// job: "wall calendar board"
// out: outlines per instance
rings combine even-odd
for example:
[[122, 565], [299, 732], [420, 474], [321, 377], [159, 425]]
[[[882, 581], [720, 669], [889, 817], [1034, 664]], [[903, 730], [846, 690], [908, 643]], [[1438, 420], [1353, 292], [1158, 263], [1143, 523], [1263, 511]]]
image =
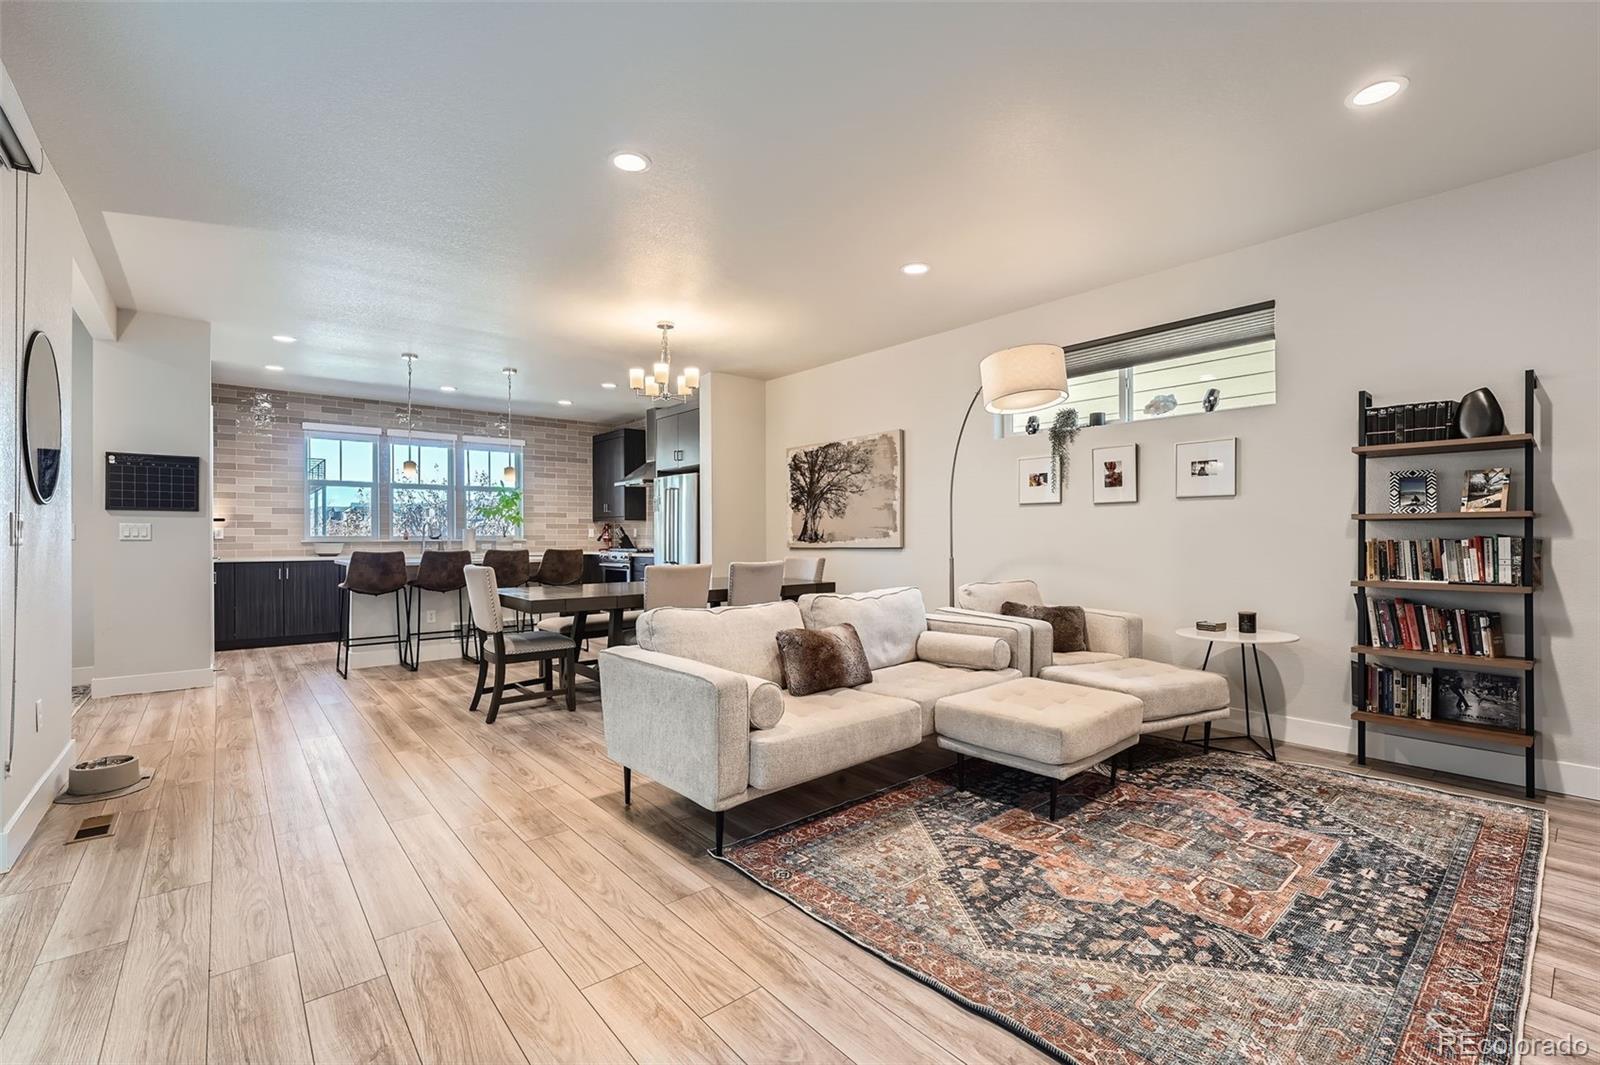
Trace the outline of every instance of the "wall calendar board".
[[199, 511], [199, 461], [198, 457], [107, 452], [105, 462], [105, 510], [168, 511]]

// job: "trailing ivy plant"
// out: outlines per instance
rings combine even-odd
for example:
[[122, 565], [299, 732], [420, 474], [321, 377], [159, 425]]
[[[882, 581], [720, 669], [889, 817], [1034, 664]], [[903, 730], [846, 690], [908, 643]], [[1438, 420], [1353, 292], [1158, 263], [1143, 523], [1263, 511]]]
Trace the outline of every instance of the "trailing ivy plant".
[[1052, 456], [1055, 461], [1062, 489], [1066, 488], [1069, 457], [1068, 449], [1082, 428], [1076, 408], [1065, 408], [1057, 412], [1048, 432]]

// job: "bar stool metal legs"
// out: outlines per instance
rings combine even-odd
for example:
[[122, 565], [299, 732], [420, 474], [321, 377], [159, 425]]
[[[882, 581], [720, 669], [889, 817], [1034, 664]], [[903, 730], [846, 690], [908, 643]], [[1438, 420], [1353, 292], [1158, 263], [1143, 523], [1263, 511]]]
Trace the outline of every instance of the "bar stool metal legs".
[[[353, 648], [394, 644], [401, 665], [410, 665], [408, 652], [410, 643], [409, 632], [402, 619], [401, 590], [386, 594], [394, 595], [395, 619], [395, 629], [394, 633], [357, 637], [352, 637], [353, 595], [358, 594], [346, 589], [340, 589], [341, 602], [339, 638], [336, 647], [336, 671], [343, 678], [348, 679], [351, 653]], [[405, 621], [409, 621], [409, 608], [405, 615]]]

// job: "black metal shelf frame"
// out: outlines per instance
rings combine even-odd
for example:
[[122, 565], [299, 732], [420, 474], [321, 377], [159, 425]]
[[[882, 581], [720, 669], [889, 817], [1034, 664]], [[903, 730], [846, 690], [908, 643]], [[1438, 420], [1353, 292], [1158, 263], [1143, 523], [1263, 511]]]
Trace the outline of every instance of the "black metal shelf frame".
[[[1522, 519], [1523, 562], [1522, 585], [1530, 591], [1523, 595], [1523, 656], [1534, 659], [1535, 639], [1535, 617], [1533, 589], [1535, 551], [1534, 538], [1536, 467], [1535, 410], [1539, 384], [1536, 372], [1529, 368], [1524, 374], [1525, 441], [1505, 449], [1522, 451], [1523, 509], [1528, 515]], [[1536, 667], [1522, 674], [1522, 731], [1531, 738], [1524, 751], [1526, 796], [1535, 797], [1535, 753]], [[1371, 456], [1358, 452], [1357, 581], [1365, 580], [1367, 521], [1362, 515], [1367, 514], [1367, 464]], [[1372, 645], [1366, 608], [1367, 587], [1357, 585], [1357, 644]], [[1372, 394], [1362, 390], [1358, 395], [1357, 438], [1361, 447], [1366, 445], [1366, 412], [1372, 405]], [[1357, 719], [1358, 763], [1366, 765], [1366, 719]], [[1356, 657], [1363, 679], [1366, 674], [1368, 654], [1358, 653]], [[1441, 453], [1451, 450], [1448, 441], [1439, 441]], [[1471, 520], [1471, 514], [1462, 514], [1463, 520]], [[1440, 593], [1447, 592], [1449, 587], [1440, 587]]]

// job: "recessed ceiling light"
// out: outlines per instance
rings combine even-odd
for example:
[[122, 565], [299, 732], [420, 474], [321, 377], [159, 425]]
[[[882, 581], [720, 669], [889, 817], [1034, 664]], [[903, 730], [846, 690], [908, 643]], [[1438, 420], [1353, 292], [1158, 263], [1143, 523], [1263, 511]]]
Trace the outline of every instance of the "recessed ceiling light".
[[569, 399], [561, 399], [557, 401], [559, 405], [564, 407], [573, 405], [573, 401]]
[[440, 385], [440, 391], [448, 393], [452, 393], [457, 390], [455, 386], [449, 385]]
[[285, 369], [281, 365], [269, 364], [264, 366], [264, 369], [271, 372], [281, 372]]
[[899, 271], [908, 276], [919, 276], [927, 274], [930, 269], [928, 264], [921, 262], [914, 262], [903, 265]]
[[613, 166], [620, 170], [631, 173], [643, 172], [649, 168], [650, 164], [649, 158], [641, 153], [629, 151], [615, 152], [611, 157], [611, 162]]
[[603, 382], [601, 385], [602, 388], [608, 390], [613, 390], [617, 388], [617, 385], [613, 382]]
[[271, 336], [271, 339], [279, 343], [288, 344], [296, 343], [296, 338], [292, 336], [283, 334], [279, 334]]
[[1402, 92], [1409, 84], [1408, 79], [1402, 76], [1396, 76], [1372, 83], [1351, 94], [1346, 101], [1346, 105], [1353, 108], [1360, 108], [1372, 106], [1390, 99]]

